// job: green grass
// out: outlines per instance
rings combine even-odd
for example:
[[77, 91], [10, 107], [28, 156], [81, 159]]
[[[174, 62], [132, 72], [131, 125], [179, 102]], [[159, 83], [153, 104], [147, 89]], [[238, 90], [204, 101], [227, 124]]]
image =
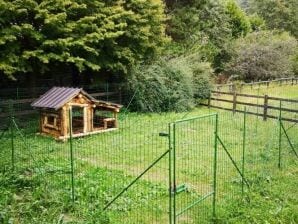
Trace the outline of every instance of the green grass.
[[[21, 131], [26, 133], [24, 142], [17, 133], [15, 140], [15, 171], [11, 172], [11, 140], [7, 132], [1, 141], [0, 159], [1, 163], [0, 182], [0, 223], [146, 223], [168, 223], [168, 167], [168, 156], [165, 157], [114, 203], [106, 212], [101, 211], [103, 207], [138, 175], [169, 148], [168, 138], [159, 136], [160, 132], [167, 133], [169, 122], [215, 112], [204, 108], [198, 108], [186, 113], [139, 114], [135, 113], [121, 114], [119, 130], [73, 140], [76, 202], [71, 202], [70, 185], [70, 154], [69, 143], [57, 142], [50, 138], [36, 135], [38, 120], [33, 118], [28, 123], [19, 121]], [[278, 127], [276, 121], [272, 120], [265, 122], [253, 116], [247, 116], [247, 129], [245, 175], [251, 185], [250, 191], [245, 187], [245, 196], [241, 198], [241, 179], [221, 146], [218, 149], [218, 177], [217, 202], [218, 218], [214, 221], [218, 223], [297, 223], [297, 201], [297, 163], [284, 136], [282, 143], [282, 170], [277, 170], [278, 152]], [[185, 184], [189, 191], [178, 194], [176, 198], [177, 213], [199, 198], [211, 192], [213, 180], [214, 138], [215, 116], [210, 116], [176, 124], [176, 177], [177, 185]], [[219, 134], [238, 166], [242, 165], [243, 114], [219, 113]], [[211, 197], [189, 210], [178, 218], [178, 223], [211, 223]], [[297, 125], [292, 127], [290, 123], [285, 124], [293, 144], [297, 149]]]

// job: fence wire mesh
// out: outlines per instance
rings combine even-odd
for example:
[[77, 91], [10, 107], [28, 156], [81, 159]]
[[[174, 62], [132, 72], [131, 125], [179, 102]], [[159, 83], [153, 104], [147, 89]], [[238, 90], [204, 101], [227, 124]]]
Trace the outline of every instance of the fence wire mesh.
[[[4, 211], [3, 220], [13, 219], [25, 223], [50, 223], [61, 220], [79, 223], [208, 223], [223, 216], [231, 202], [246, 203], [251, 200], [250, 194], [262, 180], [269, 180], [277, 173], [292, 167], [297, 167], [297, 123], [271, 119], [266, 120], [248, 113], [256, 109], [252, 107], [246, 107], [247, 113], [233, 113], [204, 108], [198, 108], [186, 113], [131, 113], [124, 107], [118, 118], [119, 126], [117, 130], [65, 141], [61, 142], [39, 134], [39, 114], [13, 116], [14, 108], [7, 109], [8, 115], [1, 122], [0, 144], [1, 182], [2, 189], [9, 184], [12, 190], [2, 194], [0, 202], [0, 210]], [[297, 103], [283, 101], [282, 106], [297, 110]], [[278, 111], [280, 117], [293, 116], [293, 113]], [[110, 96], [104, 100], [119, 101], [119, 96]], [[193, 118], [206, 113], [219, 113], [201, 118]], [[130, 99], [122, 95], [121, 100], [129, 103]], [[217, 151], [217, 160], [215, 160], [215, 147]], [[24, 210], [22, 204], [28, 205]]]

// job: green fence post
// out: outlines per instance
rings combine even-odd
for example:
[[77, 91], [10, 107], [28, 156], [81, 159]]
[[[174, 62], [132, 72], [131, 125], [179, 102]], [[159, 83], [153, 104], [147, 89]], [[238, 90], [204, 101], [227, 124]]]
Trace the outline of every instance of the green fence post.
[[282, 109], [281, 111], [282, 106], [282, 102], [280, 100], [279, 116], [278, 122], [279, 124], [279, 145], [278, 160], [278, 168], [281, 169], [281, 154], [282, 138], [282, 125], [281, 121], [282, 122], [281, 118], [282, 114]]
[[15, 155], [14, 140], [14, 131], [13, 122], [14, 118], [15, 117], [11, 116], [10, 128], [11, 142], [11, 156], [12, 168], [13, 172], [15, 168]]
[[176, 217], [177, 219], [176, 214], [176, 125], [174, 122], [173, 129], [173, 185], [174, 183], [173, 190], [173, 208], [174, 224], [176, 224]]
[[171, 122], [168, 126], [168, 136], [169, 152], [169, 183], [169, 224], [172, 224], [172, 150], [171, 133]]
[[11, 142], [11, 161], [12, 169], [14, 172], [15, 166], [15, 153], [14, 136], [14, 114], [13, 103], [11, 100], [9, 103], [10, 122], [9, 123], [10, 132]]
[[215, 139], [214, 144], [214, 156], [213, 179], [213, 200], [212, 204], [213, 210], [213, 217], [215, 220], [216, 216], [216, 199], [217, 193], [216, 195], [217, 189], [217, 157], [218, 139], [218, 114], [216, 114], [215, 119], [215, 130], [214, 135]]
[[247, 110], [245, 106], [244, 112], [243, 129], [243, 134], [242, 151], [242, 197], [244, 193], [244, 179], [245, 173], [244, 175], [245, 171], [245, 157], [246, 141], [246, 126], [247, 114]]
[[75, 199], [74, 186], [74, 163], [73, 158], [74, 160], [73, 155], [73, 136], [72, 138], [73, 133], [71, 132], [73, 132], [72, 127], [72, 109], [70, 106], [69, 113], [69, 137], [70, 151], [71, 173], [71, 189], [72, 201], [73, 203]]

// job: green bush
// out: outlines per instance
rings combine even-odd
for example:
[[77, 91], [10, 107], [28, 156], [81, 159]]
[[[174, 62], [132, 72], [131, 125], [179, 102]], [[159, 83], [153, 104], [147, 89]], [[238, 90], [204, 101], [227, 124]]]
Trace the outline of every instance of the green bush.
[[194, 107], [196, 103], [200, 102], [201, 99], [208, 98], [211, 89], [210, 80], [210, 75], [213, 73], [209, 63], [199, 62], [199, 58], [195, 56], [188, 56], [190, 57], [176, 58], [169, 60], [162, 59], [150, 65], [140, 65], [134, 68], [128, 79], [128, 89], [133, 97], [130, 107], [130, 109], [135, 111], [150, 112], [185, 111]]
[[145, 112], [180, 111], [186, 110], [190, 108], [194, 105], [192, 98], [191, 78], [180, 70], [172, 67], [164, 61], [160, 61], [151, 65], [139, 66], [133, 69], [131, 76], [129, 78], [129, 89], [135, 93], [134, 96], [131, 107], [133, 110]]
[[231, 76], [239, 77], [240, 80], [249, 81], [253, 81], [273, 79], [281, 77], [292, 76], [294, 73], [294, 67], [293, 58], [298, 49], [297, 40], [286, 32], [280, 33], [273, 31], [261, 31], [248, 34], [246, 37], [239, 38], [233, 42], [230, 48], [231, 61], [225, 64], [225, 73]]

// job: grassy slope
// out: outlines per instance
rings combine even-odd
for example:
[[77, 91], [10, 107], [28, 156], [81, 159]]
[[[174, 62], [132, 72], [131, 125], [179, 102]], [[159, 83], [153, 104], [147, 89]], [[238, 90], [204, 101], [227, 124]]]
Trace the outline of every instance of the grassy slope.
[[[29, 148], [25, 148], [19, 139], [15, 141], [18, 174], [12, 175], [9, 170], [0, 174], [0, 223], [155, 223], [168, 223], [167, 205], [168, 161], [164, 159], [116, 202], [107, 213], [102, 213], [101, 208], [109, 201], [138, 174], [148, 166], [168, 148], [167, 139], [157, 136], [161, 132], [168, 132], [168, 123], [175, 120], [210, 113], [208, 109], [200, 108], [187, 113], [145, 114], [129, 114], [126, 118], [122, 117], [119, 131], [97, 135], [75, 140], [74, 142], [76, 179], [75, 177], [77, 203], [72, 205], [69, 195], [70, 178], [67, 173], [70, 169], [68, 160], [69, 156], [69, 149], [66, 143], [56, 143], [52, 139], [34, 135], [30, 135], [26, 139]], [[248, 117], [247, 176], [252, 185], [251, 189], [245, 199], [240, 198], [241, 183], [240, 179], [221, 147], [219, 148], [218, 181], [218, 223], [297, 223], [297, 194], [297, 163], [286, 150], [290, 149], [283, 140], [283, 171], [277, 171], [276, 166], [277, 155], [276, 128], [274, 121], [265, 123], [253, 117]], [[177, 209], [182, 209], [199, 197], [209, 192], [212, 181], [212, 160], [214, 120], [205, 119], [182, 124], [177, 129], [177, 184], [187, 183], [190, 192], [177, 195]], [[241, 166], [242, 115], [221, 114], [220, 119], [220, 130], [221, 136], [239, 166]], [[208, 223], [210, 201], [209, 199], [198, 209], [193, 209], [179, 218], [179, 223]], [[10, 143], [9, 138], [1, 143], [1, 161], [9, 163], [10, 157], [9, 147]], [[291, 128], [290, 133], [291, 139], [297, 140], [297, 128]], [[40, 178], [34, 175], [37, 171], [45, 174]], [[38, 160], [38, 170], [34, 169]], [[34, 122], [29, 126], [34, 127]]]

